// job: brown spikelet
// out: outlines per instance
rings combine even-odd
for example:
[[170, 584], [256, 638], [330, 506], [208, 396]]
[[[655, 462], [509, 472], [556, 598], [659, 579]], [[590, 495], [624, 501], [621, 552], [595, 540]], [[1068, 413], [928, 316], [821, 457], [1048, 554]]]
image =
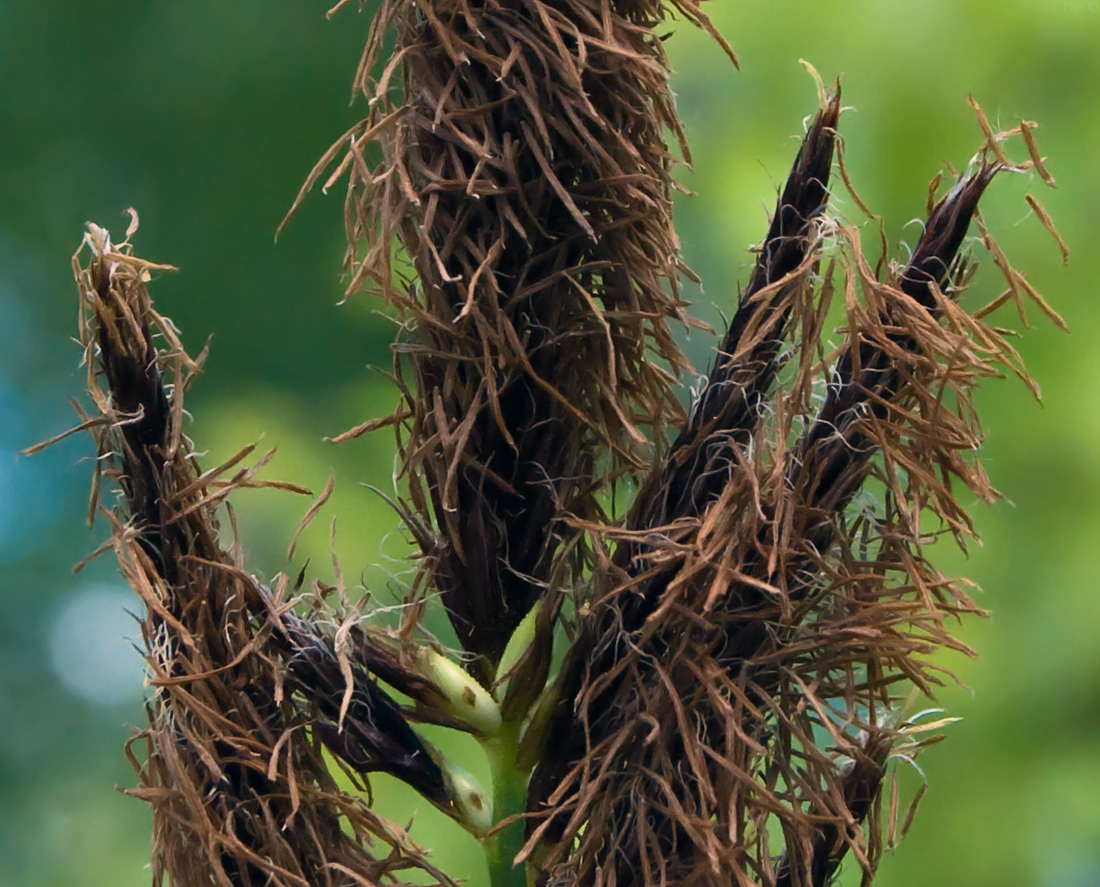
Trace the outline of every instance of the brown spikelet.
[[[763, 402], [778, 371], [777, 357], [797, 296], [803, 294], [820, 246], [819, 217], [825, 206], [839, 107], [838, 92], [814, 123], [801, 148], [777, 208], [750, 283], [724, 337], [714, 367], [686, 423], [662, 465], [654, 472], [634, 503], [628, 519], [628, 527], [637, 530], [661, 528], [686, 519], [698, 519], [731, 482], [738, 471], [738, 453], [752, 437], [762, 416]], [[612, 665], [617, 651], [605, 648], [594, 663], [594, 646], [610, 631], [637, 631], [654, 613], [661, 595], [676, 571], [672, 568], [645, 580], [624, 607], [611, 609], [599, 627], [592, 626], [572, 645], [558, 683], [564, 707], [580, 691], [586, 669], [597, 675]], [[546, 798], [541, 780], [582, 756], [585, 737], [575, 730], [568, 741], [551, 743], [533, 779], [532, 800], [535, 805]], [[630, 572], [647, 569], [638, 559], [647, 546], [623, 543], [616, 552], [618, 566]]]
[[[237, 553], [221, 548], [215, 511], [226, 493], [237, 487], [268, 485], [254, 477], [257, 466], [241, 469], [222, 485], [219, 480], [249, 455], [250, 447], [214, 472], [201, 472], [182, 430], [183, 394], [200, 365], [186, 355], [170, 322], [155, 312], [146, 289], [152, 272], [171, 269], [136, 258], [129, 243], [112, 244], [106, 230], [89, 226], [90, 263], [75, 262], [90, 390], [99, 414], [94, 425], [101, 467], [124, 494], [119, 512], [106, 512], [123, 572], [148, 611], [142, 627], [153, 694], [148, 704], [149, 726], [130, 743], [129, 755], [140, 773], [140, 785], [129, 792], [150, 802], [154, 812], [153, 882], [177, 885], [374, 885], [417, 867], [439, 884], [451, 884], [398, 829], [379, 818], [362, 800], [339, 789], [321, 752], [325, 746], [363, 774], [382, 769], [409, 782], [446, 811], [451, 805], [447, 780], [398, 709], [361, 667], [349, 664], [332, 636], [297, 619], [282, 595], [270, 593], [245, 571]], [[390, 848], [381, 858], [368, 852], [368, 839]]]
[[[412, 508], [439, 530], [423, 553], [464, 649], [477, 654], [475, 673], [488, 679], [512, 631], [546, 589], [571, 585], [583, 571], [584, 551], [559, 515], [602, 521], [597, 495], [624, 470], [637, 473], [645, 466], [646, 434], [661, 438], [665, 426], [682, 415], [671, 388], [684, 363], [667, 323], [686, 320], [678, 293], [679, 247], [671, 222], [672, 169], [678, 161], [665, 145], [665, 129], [684, 142], [668, 85], [667, 61], [654, 25], [665, 16], [661, 3], [523, 2], [512, 4], [439, 0], [415, 4], [389, 0], [378, 10], [355, 84], [372, 106], [369, 116], [346, 140], [348, 153], [336, 172], [348, 174], [348, 265], [356, 272], [349, 293], [364, 285], [398, 305], [406, 321], [398, 372], [411, 374], [401, 448]], [[406, 258], [416, 271], [416, 283], [403, 285], [395, 275]], [[705, 27], [706, 18], [693, 2], [676, 8]], [[378, 72], [388, 36], [393, 35], [392, 56]]]

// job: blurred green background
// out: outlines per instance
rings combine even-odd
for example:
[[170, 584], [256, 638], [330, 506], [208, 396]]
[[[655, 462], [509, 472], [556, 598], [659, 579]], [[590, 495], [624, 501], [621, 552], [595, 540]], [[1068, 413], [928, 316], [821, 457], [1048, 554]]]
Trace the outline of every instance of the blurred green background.
[[[69, 261], [89, 218], [121, 234], [127, 205], [140, 211], [139, 254], [182, 269], [156, 282], [153, 295], [195, 351], [212, 335], [208, 372], [189, 396], [193, 438], [209, 464], [256, 440], [280, 450], [267, 475], [320, 488], [336, 474], [337, 545], [346, 574], [382, 595], [410, 569], [396, 518], [363, 483], [392, 490], [392, 441], [383, 433], [337, 448], [321, 439], [392, 408], [394, 391], [369, 365], [387, 368], [391, 326], [363, 296], [341, 306], [342, 195], [312, 195], [277, 245], [272, 234], [313, 162], [359, 115], [347, 94], [369, 19], [349, 8], [327, 22], [324, 3], [112, 0], [80, 6], [60, 0], [0, 0], [0, 378], [0, 815], [0, 886], [147, 884], [147, 809], [114, 791], [133, 782], [121, 745], [143, 719], [136, 625], [125, 609], [136, 605], [107, 557], [75, 576], [68, 568], [103, 540], [105, 529], [85, 527], [90, 441], [73, 438], [29, 460], [19, 450], [74, 423], [68, 399], [82, 392]], [[1100, 532], [1100, 351], [1091, 338], [1097, 328], [1097, 147], [1100, 143], [1100, 6], [1095, 2], [728, 2], [709, 9], [740, 55], [739, 75], [705, 36], [681, 26], [668, 44], [696, 167], [682, 179], [698, 194], [678, 201], [678, 223], [688, 260], [705, 282], [692, 298], [712, 324], [730, 305], [750, 261], [816, 95], [797, 59], [811, 60], [826, 79], [843, 74], [847, 168], [894, 241], [915, 241], [928, 181], [946, 162], [963, 166], [982, 139], [965, 97], [972, 92], [993, 121], [1039, 120], [1037, 139], [1060, 186], [1052, 192], [1031, 176], [1003, 177], [983, 207], [994, 235], [1072, 326], [1067, 338], [1038, 317], [1018, 345], [1045, 394], [1040, 408], [1014, 380], [994, 380], [977, 398], [988, 433], [984, 463], [1009, 502], [975, 510], [983, 541], [966, 562], [945, 547], [937, 556], [950, 572], [973, 577], [993, 618], [962, 628], [981, 658], [951, 660], [969, 690], [947, 688], [942, 699], [963, 721], [921, 760], [931, 785], [909, 838], [883, 863], [879, 885], [1100, 885], [1100, 601], [1096, 578]], [[285, 567], [285, 544], [308, 502], [260, 490], [237, 499], [245, 543], [253, 568], [269, 577]], [[380, 779], [379, 797], [400, 818], [418, 814], [414, 835], [436, 849], [439, 862], [479, 887], [485, 880], [477, 847], [415, 798]], [[1068, 269], [1024, 203], [1026, 191], [1043, 201], [1075, 252]], [[301, 543], [315, 565], [329, 563], [328, 526], [319, 520]], [[986, 260], [971, 305], [1000, 292], [1000, 277]], [[696, 333], [687, 347], [702, 367], [712, 340]], [[855, 223], [863, 220], [843, 194], [837, 204]]]

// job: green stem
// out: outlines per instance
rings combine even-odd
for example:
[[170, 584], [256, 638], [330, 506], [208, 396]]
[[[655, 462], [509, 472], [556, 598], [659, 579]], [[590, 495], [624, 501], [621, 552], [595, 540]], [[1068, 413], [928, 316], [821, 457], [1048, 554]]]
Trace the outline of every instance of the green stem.
[[[496, 823], [525, 811], [526, 806], [528, 774], [517, 767], [516, 758], [520, 735], [520, 723], [505, 722], [501, 727], [497, 735], [482, 742], [490, 764], [493, 786], [493, 815]], [[527, 887], [525, 865], [513, 865], [514, 859], [524, 845], [524, 821], [521, 817], [495, 832], [483, 842], [489, 871], [491, 887]]]

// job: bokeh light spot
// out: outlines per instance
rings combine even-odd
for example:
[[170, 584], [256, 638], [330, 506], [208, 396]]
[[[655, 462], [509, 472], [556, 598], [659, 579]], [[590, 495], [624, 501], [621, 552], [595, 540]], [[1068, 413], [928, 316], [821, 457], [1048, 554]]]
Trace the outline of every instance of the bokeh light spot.
[[129, 702], [139, 697], [143, 684], [143, 663], [131, 639], [139, 635], [138, 625], [130, 614], [135, 608], [134, 596], [116, 586], [97, 584], [78, 588], [65, 603], [50, 626], [48, 643], [51, 662], [56, 675], [67, 689], [94, 706], [105, 707]]

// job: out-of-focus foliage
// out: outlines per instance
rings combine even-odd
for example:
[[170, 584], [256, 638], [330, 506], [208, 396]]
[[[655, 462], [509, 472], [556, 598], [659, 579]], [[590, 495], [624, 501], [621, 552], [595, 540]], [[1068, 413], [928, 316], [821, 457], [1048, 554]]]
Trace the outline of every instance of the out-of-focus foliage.
[[[335, 472], [336, 548], [350, 580], [360, 579], [381, 600], [408, 575], [397, 517], [361, 483], [392, 490], [392, 445], [383, 432], [335, 448], [320, 439], [392, 409], [397, 394], [384, 376], [392, 327], [364, 297], [341, 305], [342, 206], [338, 198], [313, 195], [276, 245], [273, 230], [316, 157], [362, 113], [347, 107], [350, 80], [369, 21], [349, 8], [326, 22], [323, 4], [200, 1], [170, 4], [117, 0], [78, 6], [58, 0], [0, 0], [0, 463], [0, 859], [0, 885], [143, 885], [149, 837], [146, 807], [112, 791], [134, 781], [120, 747], [141, 715], [140, 661], [121, 637], [138, 637], [120, 605], [132, 605], [108, 557], [74, 577], [67, 568], [96, 546], [105, 532], [81, 528], [90, 444], [78, 438], [27, 461], [14, 454], [72, 421], [65, 399], [81, 390], [69, 257], [88, 218], [125, 228], [124, 207], [139, 209], [144, 255], [182, 268], [156, 285], [157, 306], [176, 321], [194, 351], [213, 333], [207, 373], [190, 394], [193, 439], [211, 464], [257, 438], [280, 451], [267, 475], [319, 488]], [[1092, 293], [1099, 269], [1092, 253], [1100, 198], [1094, 160], [1100, 125], [1100, 6], [1088, 2], [770, 3], [731, 1], [710, 11], [741, 56], [739, 75], [706, 36], [684, 26], [668, 43], [696, 168], [680, 177], [698, 195], [679, 201], [677, 222], [688, 260], [705, 281], [695, 300], [712, 323], [731, 306], [790, 160], [803, 118], [815, 108], [813, 86], [796, 61], [809, 58], [824, 76], [844, 75], [846, 162], [860, 193], [883, 216], [888, 237], [914, 242], [929, 179], [948, 161], [961, 167], [982, 139], [965, 98], [971, 92], [992, 118], [1039, 120], [1037, 138], [1061, 187], [1050, 193], [1022, 176], [999, 179], [985, 198], [983, 213], [994, 234], [1072, 326], [1070, 338], [1041, 322], [1018, 345], [1046, 394], [1041, 408], [1011, 379], [989, 385], [977, 399], [989, 435], [984, 457], [994, 482], [1012, 501], [975, 513], [985, 542], [965, 564], [944, 547], [948, 570], [974, 577], [994, 618], [962, 629], [981, 659], [951, 662], [974, 694], [948, 687], [943, 701], [965, 720], [921, 760], [931, 784], [909, 838], [881, 868], [880, 886], [930, 883], [1080, 885], [1100, 882], [1100, 742], [1100, 661], [1094, 548], [1100, 521], [1100, 354], [1090, 338], [1100, 318]], [[238, 512], [250, 564], [270, 576], [285, 567], [285, 546], [308, 502], [258, 490], [239, 499]], [[417, 811], [415, 833], [444, 868], [482, 883], [480, 853], [469, 838], [414, 797], [380, 778], [377, 794], [399, 820]], [[1036, 223], [1023, 224], [1028, 189], [1041, 198], [1075, 253], [1067, 269]], [[318, 567], [329, 561], [329, 526], [318, 520], [299, 543]], [[997, 273], [980, 274], [968, 298], [984, 302], [1000, 284]], [[712, 340], [696, 332], [688, 346], [701, 368]]]

